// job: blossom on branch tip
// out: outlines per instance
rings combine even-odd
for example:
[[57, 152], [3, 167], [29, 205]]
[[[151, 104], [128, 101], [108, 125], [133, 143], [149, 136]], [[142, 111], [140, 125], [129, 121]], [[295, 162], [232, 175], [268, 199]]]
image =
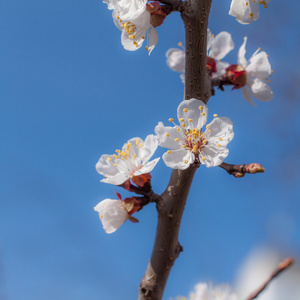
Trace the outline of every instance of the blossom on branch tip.
[[140, 202], [135, 198], [127, 198], [122, 201], [120, 194], [116, 193], [119, 200], [111, 199], [106, 199], [98, 203], [93, 209], [99, 213], [99, 217], [102, 223], [104, 229], [106, 233], [113, 233], [128, 219], [135, 223], [139, 221], [135, 218], [131, 216], [131, 215], [140, 209]]
[[220, 165], [228, 155], [229, 151], [226, 146], [232, 140], [234, 136], [232, 123], [230, 119], [225, 117], [218, 117], [214, 114], [214, 119], [211, 123], [207, 124], [204, 132], [201, 131], [202, 127], [206, 124], [207, 120], [208, 109], [205, 103], [200, 100], [194, 98], [189, 100], [185, 100], [180, 103], [177, 110], [177, 114], [180, 125], [176, 125], [172, 118], [168, 120], [175, 125], [174, 127], [166, 126], [161, 122], [155, 127], [155, 132], [159, 140], [159, 146], [170, 149], [162, 157], [166, 165], [174, 169], [179, 169], [183, 170], [188, 168], [192, 163], [197, 162], [205, 165], [211, 167]]
[[[233, 89], [242, 88], [242, 92], [245, 99], [249, 102], [255, 106], [255, 104], [252, 99], [251, 95], [256, 98], [262, 101], [269, 101], [273, 99], [273, 93], [271, 89], [266, 82], [269, 82], [268, 78], [272, 73], [271, 66], [268, 59], [268, 55], [263, 51], [259, 48], [254, 53], [248, 61], [245, 59], [247, 37], [245, 37], [244, 41], [239, 50], [238, 55], [238, 64], [233, 65], [229, 66], [226, 70], [226, 79], [234, 85]], [[246, 86], [249, 88], [248, 90]]]
[[105, 178], [100, 181], [116, 185], [121, 185], [130, 179], [139, 186], [143, 187], [146, 182], [151, 179], [150, 173], [158, 162], [160, 158], [149, 161], [156, 150], [158, 146], [158, 141], [156, 136], [152, 135], [148, 135], [144, 141], [139, 138], [133, 138], [123, 145], [122, 150], [116, 150], [116, 154], [110, 155], [103, 154], [96, 165], [97, 172], [105, 177]]
[[230, 9], [229, 14], [230, 15], [234, 16], [239, 23], [244, 24], [249, 24], [255, 21], [259, 18], [259, 4], [262, 4], [266, 9], [267, 7], [267, 3], [268, 3], [272, 0], [232, 0]]

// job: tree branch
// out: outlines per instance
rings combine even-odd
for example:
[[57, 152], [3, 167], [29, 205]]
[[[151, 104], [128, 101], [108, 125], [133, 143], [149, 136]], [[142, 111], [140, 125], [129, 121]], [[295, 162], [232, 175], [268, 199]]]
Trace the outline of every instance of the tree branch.
[[139, 291], [139, 300], [158, 300], [162, 298], [165, 287], [169, 274], [174, 263], [179, 254], [183, 250], [178, 240], [178, 237], [182, 216], [192, 180], [198, 166], [195, 163], [186, 170], [173, 170], [171, 176], [170, 181], [166, 190], [161, 196], [163, 201], [157, 203], [158, 218], [158, 222], [155, 240], [151, 257], [144, 276], [140, 284]]
[[249, 296], [246, 300], [252, 300], [258, 297], [262, 291], [264, 291], [270, 282], [282, 272], [292, 265], [294, 261], [293, 258], [288, 258], [279, 264], [277, 268], [266, 281], [260, 288]]
[[[161, 195], [162, 201], [157, 202], [158, 222], [154, 246], [150, 260], [145, 274], [140, 284], [139, 291], [139, 300], [161, 300], [169, 274], [174, 263], [179, 254], [183, 249], [178, 240], [178, 236], [182, 217], [191, 184], [196, 170], [200, 166], [197, 164], [193, 164], [186, 170], [173, 170], [171, 176], [168, 186], [165, 192]], [[212, 0], [187, 0], [181, 4], [180, 9], [185, 28], [186, 36], [186, 46], [185, 99], [195, 98], [200, 99], [206, 103], [209, 99], [211, 95], [211, 82], [206, 70], [207, 52], [207, 29], [209, 12]], [[174, 6], [175, 1], [167, 2], [164, 0], [164, 3], [170, 4]]]
[[226, 171], [227, 171], [228, 174], [232, 175], [237, 178], [245, 177], [243, 176], [247, 173], [253, 174], [260, 173], [264, 173], [264, 169], [265, 170], [261, 165], [257, 163], [247, 164], [238, 165], [228, 164], [224, 162], [218, 166], [220, 167]]

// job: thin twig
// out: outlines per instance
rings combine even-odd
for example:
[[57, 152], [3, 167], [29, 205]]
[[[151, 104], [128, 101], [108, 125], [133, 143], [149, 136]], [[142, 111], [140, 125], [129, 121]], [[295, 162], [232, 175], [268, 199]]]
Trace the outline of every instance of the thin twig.
[[220, 167], [226, 171], [227, 171], [228, 174], [232, 175], [237, 178], [241, 178], [242, 177], [247, 173], [254, 174], [258, 173], [262, 173], [266, 170], [260, 165], [262, 164], [255, 163], [238, 165], [228, 164], [224, 162], [218, 166]]
[[266, 281], [259, 289], [251, 294], [246, 300], [252, 300], [258, 297], [261, 292], [265, 290], [269, 283], [283, 271], [285, 270], [293, 264], [294, 260], [293, 258], [287, 258], [279, 264], [277, 268]]

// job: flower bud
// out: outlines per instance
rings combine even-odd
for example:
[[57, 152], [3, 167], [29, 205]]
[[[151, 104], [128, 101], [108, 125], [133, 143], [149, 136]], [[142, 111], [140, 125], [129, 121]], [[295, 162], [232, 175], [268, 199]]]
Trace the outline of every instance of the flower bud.
[[241, 172], [237, 172], [233, 173], [233, 176], [237, 178], [241, 178], [245, 176], [245, 173]]
[[245, 171], [248, 173], [254, 174], [259, 173], [263, 173], [265, 169], [260, 165], [262, 164], [255, 163], [251, 163], [253, 164], [249, 164], [245, 166]]

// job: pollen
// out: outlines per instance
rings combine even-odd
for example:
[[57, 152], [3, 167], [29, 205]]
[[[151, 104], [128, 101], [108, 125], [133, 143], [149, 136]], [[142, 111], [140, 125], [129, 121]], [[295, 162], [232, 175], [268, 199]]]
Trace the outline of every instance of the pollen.
[[149, 51], [148, 50], [150, 49], [146, 46], [145, 45], [145, 50]]
[[209, 129], [208, 132], [211, 132], [212, 130], [213, 129]]
[[105, 216], [103, 215], [104, 214], [100, 215], [100, 219], [101, 219]]
[[188, 162], [188, 160], [184, 160], [184, 163], [187, 164]]
[[184, 148], [188, 147], [186, 145], [182, 145], [183, 149]]
[[248, 2], [246, 2], [245, 5], [248, 6]]
[[182, 42], [179, 42], [178, 45], [180, 47], [182, 47], [183, 43], [182, 45]]
[[185, 108], [184, 107], [183, 112], [188, 112], [188, 110], [189, 109]]
[[202, 116], [205, 116], [205, 113], [203, 111]]
[[109, 157], [107, 157], [108, 162], [109, 161], [111, 161], [113, 160]]
[[206, 157], [202, 157], [202, 160], [205, 161], [206, 159]]
[[179, 122], [180, 120], [180, 122], [184, 122], [184, 118], [180, 118]]
[[193, 119], [188, 119], [189, 122], [193, 122]]
[[137, 156], [135, 155], [132, 157], [137, 158]]
[[117, 163], [115, 163], [114, 165], [116, 168], [117, 164]]
[[179, 138], [177, 138], [173, 139], [177, 142], [179, 141]]
[[136, 145], [138, 145], [140, 141], [140, 139], [136, 139]]
[[220, 140], [218, 141], [223, 141], [223, 138], [221, 137], [217, 138]]
[[144, 145], [141, 143], [138, 145], [137, 144], [137, 149], [141, 147], [142, 146]]
[[169, 118], [169, 122], [173, 123], [172, 122], [175, 120], [173, 118]]
[[145, 36], [140, 37], [144, 40], [145, 38]]
[[171, 135], [168, 133], [166, 133], [166, 136], [169, 137]]
[[181, 125], [182, 127], [186, 127], [186, 126], [183, 122]]
[[178, 126], [176, 130], [177, 130], [178, 133], [180, 130], [180, 128]]
[[214, 114], [213, 117], [218, 117], [218, 115], [216, 114]]
[[217, 146], [218, 148], [221, 147], [221, 144], [218, 143]]
[[199, 106], [199, 110], [203, 111], [201, 110], [203, 110], [203, 106]]
[[253, 19], [254, 15], [252, 12], [250, 14], [249, 12], [250, 19]]
[[169, 150], [167, 152], [168, 154], [172, 154], [170, 153], [173, 151]]

